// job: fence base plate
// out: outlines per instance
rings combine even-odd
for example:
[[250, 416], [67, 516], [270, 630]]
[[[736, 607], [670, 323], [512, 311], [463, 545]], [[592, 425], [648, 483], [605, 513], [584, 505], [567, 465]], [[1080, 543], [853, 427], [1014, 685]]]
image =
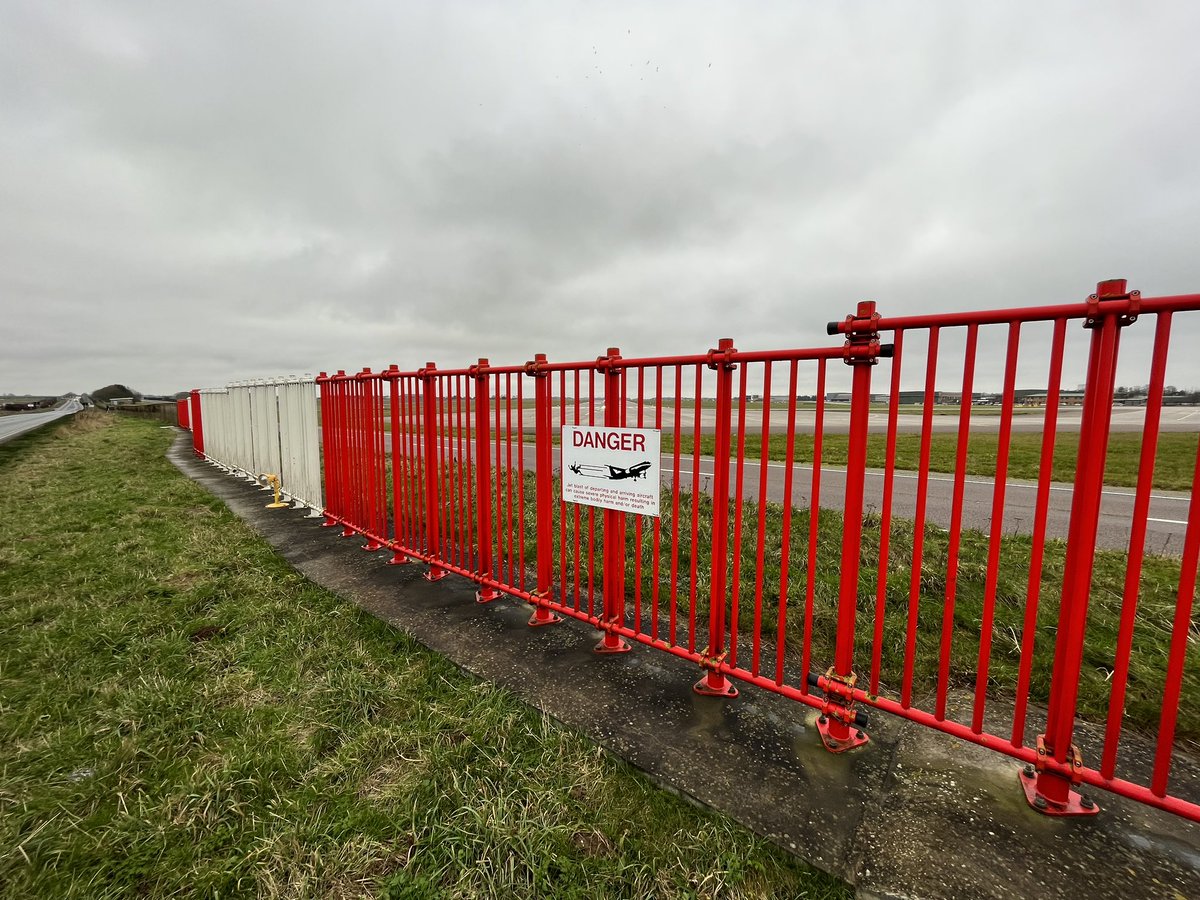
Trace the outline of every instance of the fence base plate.
[[729, 698], [733, 698], [738, 696], [738, 690], [731, 682], [726, 679], [722, 679], [724, 683], [723, 687], [715, 687], [709, 684], [709, 679], [705, 676], [693, 685], [693, 691], [699, 695], [706, 696]]
[[377, 541], [369, 540], [366, 544], [362, 545], [361, 550], [368, 552], [374, 552], [382, 548], [382, 544]]
[[386, 565], [401, 565], [409, 563], [412, 560], [400, 551], [396, 551], [391, 559], [387, 561]]
[[274, 502], [269, 504], [266, 504], [265, 508], [274, 509], [289, 508], [290, 504], [283, 502]]
[[539, 618], [536, 611], [527, 622], [528, 626], [533, 627], [537, 627], [556, 624], [562, 621], [562, 617], [550, 612], [547, 618]]
[[619, 654], [631, 652], [632, 648], [630, 644], [622, 639], [618, 638], [616, 644], [610, 645], [603, 638], [593, 649], [596, 654]]
[[502, 593], [492, 588], [488, 587], [475, 592], [476, 602], [482, 604], [490, 603], [504, 596]]
[[843, 738], [835, 737], [832, 732], [833, 721], [825, 716], [820, 716], [817, 720], [817, 729], [820, 734], [825, 748], [832, 753], [841, 753], [858, 747], [867, 744], [871, 738], [863, 731], [856, 728], [851, 728], [848, 737]]
[[1043, 815], [1063, 817], [1079, 817], [1097, 815], [1100, 811], [1099, 805], [1083, 797], [1073, 789], [1068, 792], [1068, 799], [1065, 805], [1054, 802], [1039, 793], [1037, 787], [1038, 777], [1036, 773], [1029, 775], [1026, 770], [1018, 770], [1018, 777], [1030, 807]]
[[446, 570], [434, 567], [430, 567], [428, 571], [424, 573], [422, 577], [428, 581], [435, 582], [444, 578], [449, 574]]

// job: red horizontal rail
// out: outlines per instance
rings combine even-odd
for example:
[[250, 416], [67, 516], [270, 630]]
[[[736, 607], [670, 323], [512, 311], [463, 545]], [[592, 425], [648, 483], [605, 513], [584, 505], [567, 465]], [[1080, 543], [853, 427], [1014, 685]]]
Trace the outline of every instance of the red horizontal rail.
[[[450, 572], [476, 582], [481, 603], [506, 593], [535, 606], [530, 625], [549, 625], [561, 615], [589, 623], [603, 633], [598, 652], [624, 652], [631, 645], [655, 647], [706, 669], [697, 691], [731, 697], [734, 681], [758, 686], [818, 709], [825, 746], [838, 752], [865, 742], [863, 709], [878, 709], [1033, 765], [1037, 776], [1023, 779], [1030, 802], [1060, 813], [1085, 815], [1095, 810], [1074, 789], [1088, 784], [1200, 822], [1200, 806], [1172, 794], [1169, 781], [1179, 710], [1163, 708], [1152, 784], [1118, 777], [1127, 670], [1137, 624], [1138, 579], [1126, 578], [1103, 760], [1082, 762], [1073, 743], [1089, 601], [1121, 331], [1141, 316], [1160, 316], [1150, 381], [1160, 395], [1173, 313], [1200, 309], [1200, 294], [1143, 299], [1120, 282], [1104, 282], [1089, 301], [1049, 306], [888, 318], [867, 304], [829, 329], [848, 338], [843, 346], [745, 352], [724, 341], [704, 354], [624, 358], [616, 351], [582, 362], [549, 362], [541, 355], [522, 365], [389, 370], [320, 377], [328, 523], [394, 551], [393, 562], [420, 561], [434, 578]], [[984, 714], [998, 647], [992, 636], [1003, 607], [999, 575], [1006, 559], [1005, 485], [1023, 322], [1053, 321], [1048, 391], [1057, 400], [1069, 319], [1084, 319], [1092, 334], [1058, 620], [1045, 622], [1048, 545], [1047, 524], [1054, 443], [1043, 446], [1011, 735], [985, 731]], [[554, 433], [569, 424], [665, 428], [680, 437], [665, 450], [661, 519], [567, 504], [555, 489]], [[966, 556], [963, 514], [979, 325], [1008, 324], [997, 473], [990, 495], [982, 620], [974, 642], [963, 637], [959, 608]], [[968, 327], [952, 480], [957, 511], [943, 545], [934, 533], [929, 471], [939, 371], [961, 372], [941, 328]], [[903, 522], [896, 503], [897, 417], [904, 332], [925, 328], [931, 339], [905, 371], [926, 372], [912, 546], [891, 533]], [[842, 516], [818, 516], [828, 362], [840, 359], [852, 367], [847, 466], [831, 474], [846, 481]], [[883, 517], [875, 520], [863, 497], [873, 370], [892, 354]], [[1056, 636], [1044, 731], [1036, 749], [1025, 738], [1038, 630]], [[1181, 693], [1193, 592], [1185, 571], [1178, 594], [1165, 688], [1172, 699]], [[815, 379], [817, 400], [811, 481], [792, 477], [802, 438], [797, 399], [810, 390]], [[1133, 533], [1135, 567], [1144, 551], [1154, 454], [1143, 454]], [[954, 719], [947, 698], [963, 656], [977, 675], [963, 723]], [[748, 384], [768, 395], [785, 385], [788, 399], [747, 417]], [[1185, 565], [1200, 557], [1200, 503], [1189, 509]], [[938, 650], [933, 683], [917, 683], [917, 655]], [[835, 598], [822, 600], [816, 572], [826, 566], [837, 572]], [[760, 433], [760, 459], [747, 459], [746, 425]], [[768, 480], [768, 469], [783, 458], [783, 493]], [[881, 683], [898, 686], [896, 698], [878, 695]], [[897, 332], [894, 348], [879, 341], [888, 330]], [[889, 579], [892, 566], [908, 564], [907, 574]], [[863, 570], [878, 572], [869, 585], [858, 583]], [[1057, 412], [1047, 409], [1046, 427], [1053, 433]], [[865, 556], [878, 534], [879, 559]], [[746, 476], [745, 463], [761, 466], [756, 476]], [[889, 662], [884, 645], [902, 650]]]

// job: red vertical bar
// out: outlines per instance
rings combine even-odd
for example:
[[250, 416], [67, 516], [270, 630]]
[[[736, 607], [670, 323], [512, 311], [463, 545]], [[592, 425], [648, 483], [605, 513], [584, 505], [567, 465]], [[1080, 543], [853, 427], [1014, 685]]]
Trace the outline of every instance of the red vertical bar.
[[673, 455], [671, 562], [670, 575], [669, 640], [672, 645], [678, 645], [677, 634], [677, 626], [679, 543], [680, 472], [682, 428], [682, 366], [677, 364], [675, 368]]
[[[573, 586], [575, 602], [573, 607], [577, 612], [581, 610], [582, 597], [580, 592], [581, 582], [581, 544], [580, 540], [581, 524], [580, 504], [573, 504], [573, 551], [574, 571]], [[574, 372], [574, 425], [581, 424], [581, 412], [580, 399], [581, 381], [580, 372], [577, 368]], [[591, 611], [589, 604], [589, 616]]]
[[807, 568], [801, 663], [800, 688], [802, 693], [808, 693], [809, 687], [807, 675], [811, 668], [811, 645], [814, 623], [815, 592], [819, 530], [820, 496], [826, 380], [826, 360], [820, 359], [818, 363], [814, 425], [813, 462], [810, 498]]
[[319, 390], [320, 429], [322, 458], [322, 472], [325, 502], [323, 527], [332, 527], [337, 524], [332, 512], [336, 505], [336, 455], [333, 445], [334, 420], [332, 411], [331, 390], [328, 373], [321, 371], [315, 380]]
[[438, 379], [435, 362], [427, 362], [422, 372], [424, 412], [424, 460], [426, 501], [426, 525], [429, 560], [429, 568], [424, 577], [431, 581], [438, 581], [449, 573], [436, 563], [441, 557], [439, 526], [441, 499], [439, 493], [439, 420], [437, 402], [437, 389]]
[[[518, 488], [517, 507], [517, 521], [519, 548], [518, 553], [519, 586], [522, 591], [526, 590], [525, 513], [524, 412], [523, 377], [517, 377], [517, 482]], [[536, 437], [537, 410], [535, 406], [535, 445]]]
[[1142, 440], [1138, 479], [1133, 511], [1120, 623], [1112, 679], [1112, 684], [1100, 772], [1104, 778], [1113, 778], [1122, 722], [1145, 547], [1145, 541], [1159, 434], [1167, 355], [1170, 336], [1172, 313], [1159, 313], [1157, 318]]
[[739, 607], [742, 549], [744, 484], [744, 470], [748, 364], [743, 363], [739, 370], [737, 443], [735, 473], [734, 526], [732, 560], [730, 614], [730, 666], [737, 667], [737, 646], [739, 630]]
[[[856, 611], [862, 551], [863, 508], [870, 400], [871, 372], [880, 350], [875, 324], [877, 317], [874, 302], [859, 302], [855, 315], [851, 318], [844, 351], [844, 361], [853, 368], [843, 521], [843, 534], [839, 583], [838, 619], [834, 665], [835, 679], [847, 688], [856, 683], [853, 669], [856, 629]], [[831, 685], [826, 681], [826, 700], [818, 725], [826, 747], [836, 752], [859, 746], [868, 740], [864, 732], [855, 729], [853, 703], [848, 695], [830, 690]]]
[[[563, 499], [560, 484], [560, 497], [558, 505], [559, 543], [559, 581], [560, 603], [564, 606], [568, 605], [567, 590], [567, 560], [568, 550], [566, 524], [567, 514], [565, 499]], [[559, 371], [559, 435], [566, 422], [566, 371]]]
[[[1093, 329], [1082, 417], [1077, 470], [1073, 494], [1054, 662], [1052, 669], [1046, 731], [1042, 738], [1047, 754], [1062, 766], [1074, 759], [1073, 731], [1088, 604], [1095, 556], [1095, 547], [1114, 388], [1120, 326], [1116, 314], [1094, 315], [1086, 323]], [[1073, 780], [1051, 769], [1043, 769], [1035, 779], [1022, 779], [1029, 802], [1037, 808], [1082, 815], [1096, 812], [1095, 804], [1082, 809], [1079, 795], [1071, 789]], [[1124, 282], [1102, 282], [1095, 297], [1109, 297], [1114, 290], [1124, 294]]]
[[945, 719], [954, 626], [954, 613], [956, 600], [967, 460], [970, 432], [970, 415], [972, 402], [973, 380], [978, 338], [978, 326], [973, 324], [968, 325], [960, 405], [953, 492], [946, 572], [942, 630], [940, 645], [939, 672], [935, 711], [936, 719]]
[[[617, 510], [605, 509], [603, 515], [603, 582], [602, 591], [604, 636], [594, 649], [598, 653], [626, 653], [632, 648], [614, 629], [624, 624], [625, 604], [625, 514]], [[618, 348], [609, 348], [605, 357], [600, 360], [604, 378], [604, 424], [608, 427], [620, 427], [622, 421], [620, 352]]]
[[1055, 319], [1050, 356], [1046, 406], [1042, 430], [1043, 434], [1033, 528], [1025, 615], [1023, 620], [1021, 653], [1014, 711], [1014, 721], [1011, 742], [1014, 747], [1024, 746], [1025, 723], [1035, 644], [1037, 616], [1043, 570], [1042, 566], [1053, 468], [1053, 459], [1066, 327], [1066, 320]]
[[760, 441], [759, 479], [757, 502], [757, 525], [755, 583], [755, 596], [752, 638], [752, 674], [758, 676], [760, 668], [762, 615], [763, 601], [767, 494], [771, 401], [771, 380], [772, 364], [769, 360], [764, 363], [764, 397]]
[[[465, 485], [464, 502], [469, 505], [473, 502], [476, 495], [475, 486], [475, 466], [472, 417], [474, 413], [474, 379], [468, 375], [464, 380], [465, 420], [464, 426], [465, 464]], [[475, 518], [468, 509], [464, 512], [465, 526], [465, 540], [463, 552], [463, 566], [469, 570], [472, 565], [471, 557], [475, 544]]]
[[[546, 354], [536, 354], [533, 362], [527, 364], [527, 371], [535, 378], [535, 461], [537, 546], [536, 551], [537, 579], [536, 596], [544, 600], [552, 600], [553, 574], [553, 526], [554, 504], [553, 475], [553, 410], [549, 372], [545, 368], [547, 360]], [[546, 605], [538, 604], [528, 624], [532, 626], [548, 625], [561, 620]], [[522, 532], [524, 516], [522, 504]]]
[[[635, 553], [634, 558], [634, 630], [639, 633], [642, 631], [642, 568], [643, 546], [643, 526], [644, 516], [639, 515], [635, 517], [634, 534]], [[636, 427], [644, 428], [644, 390], [645, 372], [644, 367], [637, 367], [637, 418]]]
[[793, 502], [794, 458], [798, 373], [798, 363], [794, 359], [790, 365], [788, 415], [787, 422], [784, 491], [782, 522], [780, 576], [776, 645], [776, 664], [775, 683], [782, 686], [784, 679], [787, 608], [789, 585], [789, 569], [791, 546], [791, 529], [794, 510]]
[[1200, 559], [1200, 446], [1198, 446], [1192, 481], [1188, 521], [1180, 570], [1180, 579], [1171, 639], [1151, 786], [1151, 790], [1156, 796], [1165, 797], [1170, 771], [1185, 663], [1190, 642], [1198, 563]]
[[709, 608], [709, 639], [707, 653], [707, 674], [692, 687], [696, 692], [706, 696], [736, 697], [737, 691], [719, 668], [725, 654], [725, 618], [727, 601], [728, 527], [730, 490], [732, 390], [734, 364], [731, 358], [736, 352], [731, 338], [719, 339], [717, 350], [709, 351], [709, 366], [716, 370], [716, 412], [711, 535], [711, 570]]
[[410, 561], [401, 548], [405, 546], [405, 538], [403, 530], [403, 490], [401, 440], [401, 420], [398, 367], [393, 363], [384, 374], [389, 390], [389, 414], [392, 485], [392, 534], [395, 545], [393, 549], [393, 556], [388, 564], [397, 565]]
[[195, 389], [190, 392], [189, 398], [190, 408], [190, 418], [193, 441], [193, 451], [198, 457], [206, 458], [204, 450], [204, 435], [200, 395], [200, 391]]
[[921, 585], [923, 572], [923, 551], [932, 431], [932, 415], [936, 398], [935, 385], [939, 331], [936, 326], [929, 330], [929, 335], [922, 421], [922, 432], [916, 503], [913, 530], [913, 542], [906, 642], [901, 697], [901, 704], [906, 709], [911, 705]]
[[424, 420], [422, 390], [424, 381], [418, 372], [406, 380], [409, 412], [412, 430], [409, 440], [409, 458], [412, 462], [410, 474], [410, 484], [412, 489], [411, 504], [414, 523], [421, 522], [422, 528], [421, 533], [414, 535], [414, 547], [428, 547], [428, 524], [425, 520], [428, 512], [425, 508], [426, 484], [424, 442], [426, 426]]
[[496, 558], [494, 571], [496, 579], [508, 585], [504, 577], [505, 567], [503, 513], [503, 484], [504, 476], [502, 462], [502, 452], [501, 403], [503, 391], [502, 375], [498, 372], [494, 377], [494, 409], [488, 412], [494, 412], [493, 433], [494, 457], [493, 480], [495, 484], [495, 502], [493, 510], [493, 529]]
[[514, 548], [516, 543], [513, 524], [513, 465], [512, 376], [510, 372], [505, 374], [505, 457], [506, 461], [505, 482], [506, 516], [505, 539], [507, 562], [507, 571], [506, 584], [516, 587], [516, 578]]
[[455, 557], [457, 566], [466, 568], [468, 564], [468, 548], [466, 530], [468, 498], [465, 493], [465, 471], [467, 467], [464, 463], [463, 397], [464, 387], [464, 379], [460, 374], [453, 378], [454, 392], [453, 396], [455, 417], [454, 427], [455, 433], [455, 452], [453, 473], [455, 480], [457, 527], [457, 551]]
[[364, 368], [357, 377], [360, 393], [360, 409], [363, 428], [362, 441], [365, 482], [364, 496], [366, 513], [364, 520], [366, 542], [361, 549], [372, 552], [383, 547], [378, 538], [383, 530], [379, 528], [380, 514], [379, 507], [380, 489], [384, 486], [380, 483], [376, 442], [378, 438], [376, 410], [376, 389], [378, 383], [369, 368]]
[[[651, 636], [657, 641], [659, 632], [660, 573], [661, 555], [661, 516], [655, 518], [653, 524], [652, 553], [652, 576], [653, 580], [651, 604]], [[655, 426], [661, 433], [662, 425], [662, 365], [655, 366], [656, 378], [655, 405]], [[661, 456], [656, 462], [661, 463]]]
[[440, 514], [439, 533], [440, 555], [442, 559], [449, 561], [453, 559], [454, 519], [452, 458], [453, 436], [449, 392], [450, 383], [447, 378], [439, 375], [436, 381], [437, 387], [437, 414], [438, 428], [437, 432], [438, 462], [438, 506]]
[[412, 378], [405, 376], [401, 380], [401, 406], [403, 430], [401, 440], [403, 457], [402, 468], [404, 491], [406, 546], [410, 549], [418, 549], [422, 544], [419, 535], [420, 516], [418, 506], [418, 494], [417, 455], [414, 448], [417, 435], [417, 423], [412, 410]]
[[693, 443], [691, 529], [689, 561], [689, 628], [688, 651], [695, 651], [698, 568], [699, 559], [700, 477], [702, 433], [701, 426], [702, 388], [702, 366], [695, 365], [695, 386]]
[[480, 588], [476, 593], [476, 600], [481, 603], [489, 602], [503, 596], [489, 583], [493, 579], [492, 514], [490, 435], [490, 421], [489, 362], [487, 358], [480, 358], [472, 371], [476, 386], [475, 401], [475, 451], [476, 469], [477, 563]]
[[993, 498], [981, 636], [976, 673], [976, 686], [973, 710], [972, 729], [977, 733], [982, 732], [990, 662], [991, 641], [999, 573], [999, 568], [1013, 412], [1016, 370], [1021, 322], [1011, 322], [1009, 329], [995, 478], [993, 485]]
[[352, 377], [339, 370], [335, 380], [339, 413], [340, 427], [342, 470], [341, 474], [342, 492], [342, 537], [350, 537], [355, 533], [353, 525], [356, 520], [354, 461], [352, 457], [355, 439], [352, 412], [351, 393]]
[[894, 346], [889, 401], [887, 440], [881, 512], [878, 579], [876, 597], [875, 624], [870, 682], [870, 694], [879, 694], [889, 566], [890, 538], [895, 471], [896, 442], [903, 339], [903, 330], [897, 329], [893, 335]]
[[[588, 534], [587, 547], [588, 551], [587, 566], [588, 588], [588, 615], [595, 617], [595, 521], [594, 508], [590, 506], [587, 508], [588, 528]], [[596, 370], [592, 368], [589, 372], [589, 394], [588, 425], [595, 425], [595, 403], [596, 391], [595, 386]]]

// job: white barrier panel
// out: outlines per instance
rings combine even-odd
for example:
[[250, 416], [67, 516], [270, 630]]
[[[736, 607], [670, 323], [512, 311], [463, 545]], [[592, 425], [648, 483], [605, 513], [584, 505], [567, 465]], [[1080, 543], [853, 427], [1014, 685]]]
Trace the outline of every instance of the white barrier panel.
[[222, 389], [201, 389], [199, 393], [203, 423], [206, 458], [230, 471], [261, 483], [261, 475], [278, 474], [282, 494], [293, 502], [311, 509], [315, 516], [323, 507], [316, 384], [311, 376], [298, 376], [231, 383]]

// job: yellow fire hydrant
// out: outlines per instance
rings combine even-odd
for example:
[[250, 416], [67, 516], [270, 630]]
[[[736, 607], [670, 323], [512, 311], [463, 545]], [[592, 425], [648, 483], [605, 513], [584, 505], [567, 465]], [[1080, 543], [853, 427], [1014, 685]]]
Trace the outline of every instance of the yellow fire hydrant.
[[274, 496], [274, 502], [267, 504], [265, 508], [286, 508], [290, 505], [281, 501], [281, 486], [279, 476], [275, 474], [265, 473], [259, 477], [263, 477], [267, 484], [273, 488]]

